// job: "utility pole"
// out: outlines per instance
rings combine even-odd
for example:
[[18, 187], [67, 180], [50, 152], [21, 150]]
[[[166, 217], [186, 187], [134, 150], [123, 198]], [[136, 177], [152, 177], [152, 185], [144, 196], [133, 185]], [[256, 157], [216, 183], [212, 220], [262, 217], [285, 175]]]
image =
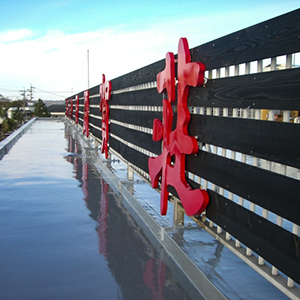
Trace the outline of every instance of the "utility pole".
[[26, 90], [29, 92], [30, 100], [31, 101], [32, 101], [34, 97], [33, 96], [33, 89], [34, 89], [36, 88], [31, 85], [33, 84], [30, 84], [30, 89]]
[[88, 85], [88, 90], [89, 88], [89, 50], [87, 50], [87, 71]]
[[23, 96], [23, 113], [25, 111], [26, 99], [25, 89], [24, 86], [22, 91], [21, 89], [21, 96]]

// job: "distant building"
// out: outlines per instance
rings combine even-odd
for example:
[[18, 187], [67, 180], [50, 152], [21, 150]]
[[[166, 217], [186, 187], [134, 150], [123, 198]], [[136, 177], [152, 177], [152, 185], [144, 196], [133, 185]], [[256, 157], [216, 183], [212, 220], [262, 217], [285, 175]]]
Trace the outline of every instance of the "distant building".
[[[24, 117], [25, 119], [29, 119], [30, 118], [32, 113], [34, 109], [34, 107], [32, 106], [26, 106], [25, 109], [23, 107], [19, 107], [19, 109], [23, 114], [24, 112]], [[18, 108], [16, 107], [10, 107], [7, 111], [7, 117], [9, 118], [13, 118], [13, 116], [14, 112], [18, 110]]]

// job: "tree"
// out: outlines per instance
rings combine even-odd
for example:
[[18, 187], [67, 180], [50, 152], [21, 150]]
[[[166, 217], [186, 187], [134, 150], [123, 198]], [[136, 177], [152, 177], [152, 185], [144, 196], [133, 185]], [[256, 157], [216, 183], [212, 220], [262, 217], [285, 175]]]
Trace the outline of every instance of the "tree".
[[4, 109], [1, 105], [0, 108], [0, 117], [2, 118], [6, 118], [7, 117], [6, 113], [6, 109]]
[[[24, 114], [20, 108], [23, 104], [23, 102], [19, 100], [11, 101], [6, 100], [8, 101], [1, 101], [0, 104], [0, 117], [1, 117], [3, 121], [0, 125], [0, 140], [4, 138], [5, 134], [13, 131], [24, 122]], [[12, 118], [8, 118], [7, 115], [7, 110], [12, 107], [16, 108], [16, 109], [13, 113], [13, 114]]]
[[12, 131], [17, 128], [17, 124], [15, 120], [7, 118], [3, 121], [2, 125], [2, 129], [4, 133], [6, 133], [10, 131]]
[[17, 107], [17, 111], [16, 109], [13, 114], [13, 118], [16, 122], [17, 121], [18, 124], [22, 124], [24, 120], [24, 113], [19, 109], [21, 108]]
[[39, 100], [34, 104], [34, 108], [33, 115], [37, 117], [49, 117], [51, 116], [49, 112], [48, 111], [47, 107], [44, 102], [41, 99], [37, 99]]

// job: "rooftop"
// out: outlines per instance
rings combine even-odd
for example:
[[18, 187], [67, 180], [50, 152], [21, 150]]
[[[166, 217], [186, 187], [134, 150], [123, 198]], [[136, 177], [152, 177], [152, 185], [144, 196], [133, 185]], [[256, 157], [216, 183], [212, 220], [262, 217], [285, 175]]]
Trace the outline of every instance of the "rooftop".
[[[1, 235], [2, 244], [0, 250], [1, 277], [2, 286], [1, 295], [3, 299], [196, 299], [201, 299], [198, 293], [198, 286], [212, 284], [210, 289], [214, 299], [225, 299], [223, 295], [230, 299], [261, 299], [265, 297], [272, 299], [288, 299], [284, 295], [206, 232], [191, 221], [186, 221], [184, 225], [177, 227], [172, 224], [172, 208], [165, 217], [159, 215], [159, 194], [137, 176], [131, 181], [126, 180], [127, 167], [116, 156], [107, 161], [102, 157], [93, 141], [85, 138], [74, 127], [60, 120], [40, 119], [33, 120], [13, 134], [15, 138], [22, 136], [0, 161], [0, 184], [1, 192], [0, 211]], [[0, 152], [8, 141], [4, 140], [0, 144]], [[186, 275], [194, 280], [191, 284]]]

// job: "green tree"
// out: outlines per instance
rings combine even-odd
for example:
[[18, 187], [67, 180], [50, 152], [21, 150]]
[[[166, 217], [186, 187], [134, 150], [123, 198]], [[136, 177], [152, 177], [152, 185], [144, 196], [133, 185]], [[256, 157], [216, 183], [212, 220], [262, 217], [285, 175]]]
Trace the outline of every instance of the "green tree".
[[9, 107], [23, 107], [24, 103], [22, 100], [16, 100], [9, 102]]
[[2, 118], [6, 118], [7, 114], [6, 116], [6, 109], [1, 106], [0, 107], [0, 117]]
[[51, 116], [49, 112], [48, 111], [47, 107], [44, 102], [40, 99], [38, 99], [37, 103], [34, 104], [34, 108], [33, 115], [37, 117], [49, 117]]
[[13, 119], [17, 121], [18, 124], [22, 124], [24, 120], [24, 112], [23, 114], [19, 107], [16, 108], [18, 109], [14, 111], [13, 115]]
[[[6, 133], [14, 131], [17, 127], [23, 123], [24, 119], [24, 115], [20, 109], [23, 105], [23, 102], [20, 100], [16, 100], [14, 101], [1, 101], [0, 104], [0, 116], [3, 120], [2, 124], [0, 124], [0, 139], [1, 141], [4, 137]], [[7, 111], [10, 107], [14, 107], [18, 108], [14, 111], [12, 118], [13, 119], [7, 118]]]
[[12, 119], [8, 118], [7, 118], [3, 121], [2, 126], [2, 128], [4, 133], [11, 131], [14, 131], [12, 130], [16, 129], [17, 125], [16, 121]]

